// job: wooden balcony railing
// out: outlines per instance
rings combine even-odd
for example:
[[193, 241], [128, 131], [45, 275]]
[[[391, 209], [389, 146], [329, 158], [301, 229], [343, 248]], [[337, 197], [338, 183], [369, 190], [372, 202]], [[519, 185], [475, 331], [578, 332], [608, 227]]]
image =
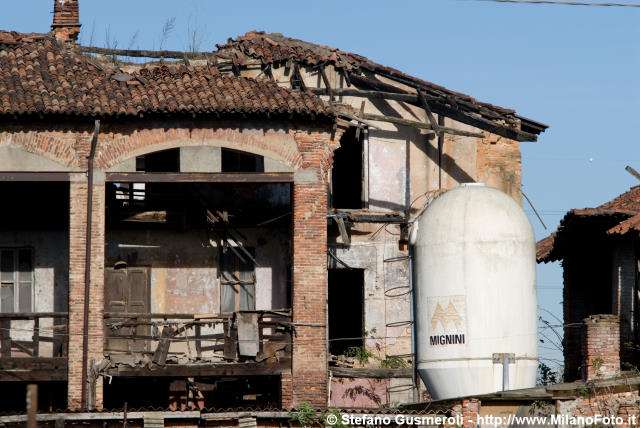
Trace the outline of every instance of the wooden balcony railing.
[[47, 358], [65, 357], [67, 353], [68, 333], [67, 335], [68, 312], [35, 312], [33, 313], [0, 313], [0, 358], [43, 357]]
[[0, 313], [0, 381], [67, 381], [68, 317], [68, 312], [37, 312], [35, 313]]
[[291, 342], [292, 330], [291, 315], [289, 311], [247, 311], [230, 314], [201, 314], [114, 313], [110, 312], [105, 313], [105, 353], [114, 362], [142, 365], [153, 365], [204, 363], [216, 364], [237, 363], [258, 363], [281, 362], [291, 357]]

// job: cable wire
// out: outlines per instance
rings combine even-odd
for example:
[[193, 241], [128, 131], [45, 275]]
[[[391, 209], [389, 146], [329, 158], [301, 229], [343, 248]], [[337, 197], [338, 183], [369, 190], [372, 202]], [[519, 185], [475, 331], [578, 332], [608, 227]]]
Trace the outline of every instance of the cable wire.
[[478, 1], [504, 3], [534, 4], [564, 5], [571, 6], [588, 6], [611, 7], [633, 7], [640, 8], [640, 3], [631, 3], [609, 2], [588, 2], [572, 1], [550, 0], [474, 0]]

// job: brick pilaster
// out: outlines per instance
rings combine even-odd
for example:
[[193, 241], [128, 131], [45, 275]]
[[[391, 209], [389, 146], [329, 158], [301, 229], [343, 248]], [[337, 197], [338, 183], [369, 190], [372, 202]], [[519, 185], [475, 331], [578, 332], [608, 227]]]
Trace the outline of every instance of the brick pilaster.
[[[87, 177], [83, 174], [75, 174], [70, 184], [70, 231], [69, 254], [69, 336], [68, 359], [68, 407], [75, 410], [81, 406], [82, 397], [83, 322], [84, 310], [87, 201]], [[97, 363], [103, 359], [104, 270], [104, 198], [105, 188], [104, 183], [94, 184], [92, 223], [91, 256], [91, 277], [89, 309], [88, 367], [93, 358]], [[101, 377], [96, 382], [95, 402], [98, 407], [102, 406], [103, 394]]]
[[327, 178], [331, 160], [332, 149], [326, 134], [296, 133], [295, 138], [303, 158], [303, 168], [295, 173], [293, 196], [293, 313], [294, 322], [298, 323], [293, 341], [292, 386], [292, 406], [297, 407], [304, 401], [316, 408], [327, 408], [327, 379], [327, 299], [328, 295], [327, 276]]
[[292, 403], [293, 398], [292, 389], [292, 377], [291, 373], [282, 373], [281, 376], [281, 409], [289, 409], [293, 408]]
[[583, 379], [587, 381], [613, 377], [620, 375], [620, 328], [618, 316], [607, 314], [600, 315], [591, 315], [584, 320], [582, 347], [582, 371]]

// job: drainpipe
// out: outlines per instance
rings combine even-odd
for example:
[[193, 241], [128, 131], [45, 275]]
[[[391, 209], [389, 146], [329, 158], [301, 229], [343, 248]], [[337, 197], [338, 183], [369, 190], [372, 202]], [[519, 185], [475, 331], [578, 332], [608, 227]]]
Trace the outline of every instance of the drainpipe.
[[[410, 241], [409, 246], [409, 265], [410, 307], [411, 333], [411, 349], [413, 370], [412, 375], [415, 394], [419, 391], [417, 367], [416, 337], [415, 308], [414, 273], [414, 252], [413, 245]], [[419, 397], [414, 397], [414, 401], [419, 401]]]
[[81, 392], [82, 396], [81, 407], [86, 410], [88, 398], [87, 396], [88, 366], [88, 337], [89, 315], [90, 282], [91, 266], [91, 244], [92, 222], [93, 189], [94, 159], [100, 126], [100, 121], [95, 119], [94, 129], [88, 161], [87, 215], [86, 234], [85, 278], [83, 328], [83, 345], [82, 368], [82, 385]]

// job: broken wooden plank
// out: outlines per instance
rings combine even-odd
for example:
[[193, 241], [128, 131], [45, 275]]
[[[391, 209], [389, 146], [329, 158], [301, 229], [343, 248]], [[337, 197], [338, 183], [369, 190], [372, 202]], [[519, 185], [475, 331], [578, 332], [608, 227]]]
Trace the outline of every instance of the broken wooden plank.
[[[360, 111], [359, 112], [358, 117], [360, 118], [364, 118], [365, 105], [365, 101], [364, 99], [361, 103]], [[358, 126], [356, 130], [355, 138], [358, 142], [359, 141], [362, 128], [361, 126]]]
[[11, 339], [10, 335], [11, 331], [11, 321], [8, 319], [0, 319], [0, 357], [5, 358], [11, 357]]
[[224, 329], [225, 333], [224, 348], [223, 355], [226, 360], [237, 360], [238, 354], [237, 332], [237, 328], [232, 328], [233, 321], [231, 320], [225, 324]]
[[168, 353], [170, 346], [170, 341], [176, 334], [176, 330], [170, 326], [165, 326], [162, 332], [161, 337], [153, 357], [153, 362], [160, 365], [165, 365]]
[[333, 218], [337, 225], [344, 245], [350, 245], [350, 238], [346, 229], [346, 228], [343, 217], [337, 216], [333, 217]]
[[[341, 96], [364, 97], [362, 98], [379, 99], [392, 100], [417, 104], [418, 99], [416, 94], [375, 91], [362, 90], [349, 88], [333, 88], [334, 95]], [[329, 95], [326, 89], [320, 88], [311, 88], [312, 93], [319, 95]]]
[[[428, 123], [411, 120], [389, 116], [365, 113], [363, 117], [364, 119], [378, 121], [387, 122], [400, 125], [408, 126], [420, 129], [432, 130], [432, 126]], [[439, 125], [439, 129], [442, 133], [461, 136], [480, 138], [484, 138], [484, 134], [477, 132], [475, 132], [460, 130]]]
[[428, 121], [434, 131], [439, 134], [440, 132], [440, 128], [436, 120], [426, 99], [424, 95], [421, 91], [418, 91], [418, 98], [422, 106], [426, 113]]
[[336, 111], [336, 113], [340, 116], [342, 116], [351, 119], [368, 126], [371, 128], [375, 129], [379, 129], [379, 127], [372, 123], [364, 119], [360, 118], [357, 116], [342, 110]]
[[39, 354], [40, 331], [39, 324], [39, 318], [34, 319], [33, 341], [33, 356], [38, 358]]
[[334, 94], [328, 78], [325, 71], [324, 64], [320, 64], [319, 68], [319, 72], [321, 76], [325, 86], [327, 90], [331, 100], [333, 100]]

